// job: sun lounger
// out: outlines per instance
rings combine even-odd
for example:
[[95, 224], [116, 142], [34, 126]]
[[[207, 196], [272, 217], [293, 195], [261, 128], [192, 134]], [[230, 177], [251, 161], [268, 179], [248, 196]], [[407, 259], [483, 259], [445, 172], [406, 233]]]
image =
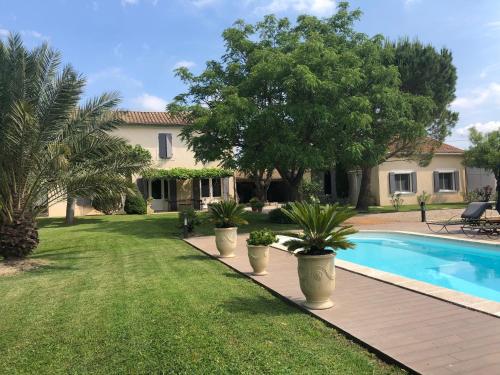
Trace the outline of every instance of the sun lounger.
[[487, 209], [491, 209], [491, 203], [487, 202], [471, 202], [464, 211], [459, 218], [455, 216], [447, 220], [433, 221], [426, 221], [429, 230], [435, 233], [438, 233], [444, 230], [449, 234], [448, 227], [452, 226], [469, 227], [480, 226], [484, 221], [483, 215], [484, 215]]

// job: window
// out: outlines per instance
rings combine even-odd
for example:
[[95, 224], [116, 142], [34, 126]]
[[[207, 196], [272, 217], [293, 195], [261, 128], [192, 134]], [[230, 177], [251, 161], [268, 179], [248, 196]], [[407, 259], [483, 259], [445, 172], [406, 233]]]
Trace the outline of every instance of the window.
[[207, 198], [210, 197], [221, 197], [222, 195], [222, 179], [220, 178], [207, 178], [205, 179], [201, 179], [200, 182], [201, 193], [201, 197]]
[[409, 174], [395, 174], [395, 179], [396, 185], [395, 187], [397, 192], [410, 192], [411, 190], [411, 174], [407, 173]]
[[417, 190], [417, 179], [416, 172], [406, 171], [396, 171], [389, 173], [389, 186], [390, 194], [399, 193], [415, 193]]
[[201, 186], [201, 197], [210, 197], [210, 179], [202, 179], [200, 180]]
[[435, 192], [451, 192], [459, 190], [459, 171], [434, 171], [434, 188]]
[[152, 186], [152, 191], [151, 195], [153, 199], [162, 199], [162, 181], [158, 179], [154, 180], [153, 180], [151, 184]]
[[212, 196], [215, 197], [221, 197], [222, 195], [222, 190], [221, 179], [219, 178], [213, 178], [212, 180], [211, 178], [212, 184]]

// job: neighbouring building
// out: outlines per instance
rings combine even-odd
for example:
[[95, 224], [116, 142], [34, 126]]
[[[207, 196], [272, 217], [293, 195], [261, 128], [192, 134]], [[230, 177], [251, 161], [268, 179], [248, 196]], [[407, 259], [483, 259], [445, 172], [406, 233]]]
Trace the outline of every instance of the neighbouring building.
[[[431, 195], [430, 203], [443, 203], [462, 202], [464, 194], [467, 190], [467, 178], [466, 169], [463, 163], [463, 150], [448, 144], [442, 144], [435, 151], [431, 162], [426, 166], [422, 166], [416, 161], [392, 158], [372, 169], [371, 192], [374, 205], [391, 205], [391, 199], [394, 193], [400, 193], [405, 204], [418, 204], [417, 196], [424, 191]], [[355, 203], [358, 197], [361, 178], [361, 172], [352, 170], [349, 174], [349, 196], [351, 203]]]
[[[202, 164], [195, 161], [194, 155], [180, 137], [181, 128], [187, 124], [182, 118], [174, 116], [166, 112], [153, 112], [121, 111], [120, 116], [124, 122], [112, 133], [129, 141], [131, 145], [139, 145], [150, 152], [152, 157], [152, 168], [168, 170], [174, 168], [184, 168], [192, 170], [218, 167], [217, 163]], [[196, 209], [206, 208], [207, 204], [224, 198], [234, 197], [235, 191], [235, 177], [183, 179], [160, 178], [146, 179], [136, 175], [135, 179], [139, 188], [145, 199], [150, 198], [152, 207], [156, 212], [167, 211], [176, 211], [184, 207], [192, 207]], [[88, 199], [77, 199], [75, 215], [79, 216], [99, 213], [92, 209], [91, 203]], [[62, 201], [51, 205], [48, 209], [48, 216], [65, 216], [66, 202]]]

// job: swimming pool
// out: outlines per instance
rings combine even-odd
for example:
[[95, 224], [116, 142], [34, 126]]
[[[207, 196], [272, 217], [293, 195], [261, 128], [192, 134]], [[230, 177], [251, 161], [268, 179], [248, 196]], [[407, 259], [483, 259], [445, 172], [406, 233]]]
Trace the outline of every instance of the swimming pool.
[[475, 296], [495, 301], [500, 302], [500, 246], [408, 234], [381, 232], [361, 232], [349, 237], [356, 245], [355, 250], [343, 250], [337, 252], [337, 258], [343, 260], [447, 288]]

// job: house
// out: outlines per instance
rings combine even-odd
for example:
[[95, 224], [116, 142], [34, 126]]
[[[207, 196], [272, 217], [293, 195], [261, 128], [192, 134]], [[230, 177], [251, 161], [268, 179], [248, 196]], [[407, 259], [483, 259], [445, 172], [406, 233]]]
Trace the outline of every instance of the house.
[[[433, 157], [428, 165], [422, 166], [416, 161], [404, 159], [392, 158], [372, 169], [371, 182], [371, 192], [374, 205], [391, 205], [391, 198], [394, 193], [400, 193], [405, 204], [418, 204], [417, 196], [424, 191], [431, 195], [430, 203], [442, 203], [463, 202], [463, 195], [467, 189], [467, 180], [466, 169], [463, 164], [463, 157], [464, 151], [456, 147], [444, 143], [435, 149]], [[361, 175], [359, 171], [349, 172], [349, 200], [354, 204], [357, 200]], [[426, 147], [430, 149], [430, 144]]]
[[[119, 115], [124, 122], [112, 133], [129, 141], [131, 145], [139, 145], [150, 152], [152, 157], [152, 168], [159, 171], [180, 168], [187, 171], [211, 171], [218, 167], [217, 163], [201, 164], [195, 160], [194, 155], [180, 137], [180, 132], [186, 124], [184, 119], [166, 112], [154, 112], [120, 111]], [[134, 179], [145, 199], [150, 198], [152, 207], [156, 212], [167, 211], [176, 211], [186, 207], [193, 207], [197, 209], [206, 208], [207, 204], [225, 198], [234, 197], [235, 187], [234, 176], [217, 177], [205, 176], [201, 172], [198, 178], [183, 179], [167, 178], [145, 178], [136, 175]], [[77, 200], [75, 215], [79, 216], [99, 213], [92, 209], [90, 200], [81, 198]], [[65, 216], [66, 202], [62, 201], [51, 205], [48, 209], [48, 216]]]

